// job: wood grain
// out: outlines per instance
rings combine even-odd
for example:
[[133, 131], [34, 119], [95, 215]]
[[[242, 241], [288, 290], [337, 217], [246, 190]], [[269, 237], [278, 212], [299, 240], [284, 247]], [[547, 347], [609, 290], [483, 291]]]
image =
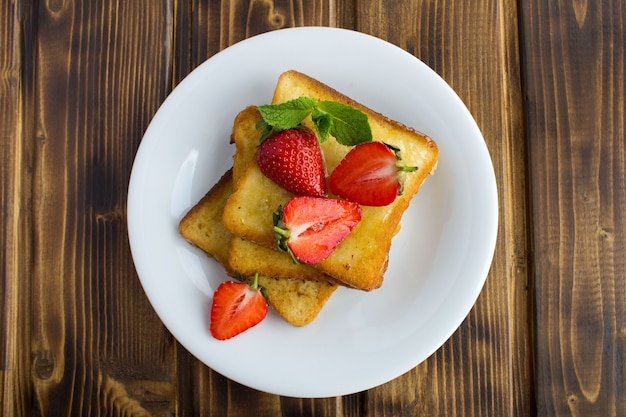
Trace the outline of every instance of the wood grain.
[[27, 370], [29, 366], [29, 352], [22, 349], [29, 342], [29, 302], [29, 270], [30, 242], [28, 213], [30, 204], [28, 193], [31, 179], [28, 157], [31, 148], [22, 139], [29, 129], [24, 123], [24, 99], [32, 92], [23, 82], [24, 73], [30, 68], [22, 63], [22, 44], [29, 42], [30, 37], [21, 35], [29, 30], [23, 21], [23, 9], [13, 2], [3, 2], [0, 6], [0, 27], [4, 28], [0, 36], [0, 159], [0, 204], [2, 211], [0, 242], [0, 264], [2, 268], [0, 275], [0, 416], [25, 415], [28, 411], [27, 404], [31, 394]]
[[535, 345], [537, 408], [539, 415], [570, 416], [626, 416], [626, 367], [624, 361], [626, 350], [626, 218], [623, 210], [626, 205], [625, 98], [626, 9], [623, 2], [590, 2], [589, 1], [525, 2], [523, 8], [524, 54], [526, 58], [525, 83], [527, 128], [530, 154], [534, 248], [536, 255], [535, 281], [536, 331]]
[[[30, 16], [37, 31], [33, 99], [34, 138], [33, 223], [32, 353], [34, 410], [85, 413], [98, 409], [122, 411], [133, 415], [178, 413], [184, 415], [248, 415], [251, 408], [260, 415], [366, 416], [371, 415], [463, 415], [466, 410], [525, 411], [526, 402], [512, 403], [507, 396], [528, 397], [527, 373], [524, 308], [509, 314], [508, 305], [519, 298], [525, 306], [525, 228], [510, 221], [524, 211], [523, 154], [518, 152], [519, 121], [501, 116], [500, 107], [518, 110], [518, 77], [514, 34], [505, 30], [517, 17], [511, 4], [499, 3], [495, 11], [487, 1], [470, 10], [461, 2], [334, 2], [221, 2], [194, 1], [131, 6], [126, 10], [106, 4], [81, 5], [70, 2], [50, 2]], [[459, 91], [486, 133], [499, 176], [513, 168], [518, 182], [507, 182], [503, 230], [492, 276], [512, 277], [488, 285], [486, 298], [442, 350], [415, 370], [374, 390], [341, 398], [315, 399], [282, 398], [243, 387], [206, 368], [172, 340], [148, 307], [132, 271], [123, 230], [124, 215], [119, 208], [126, 196], [115, 186], [126, 183], [133, 152], [148, 121], [169, 90], [202, 61], [239, 40], [274, 29], [305, 25], [333, 25], [360, 30], [389, 40], [425, 60]], [[454, 70], [471, 66], [475, 56], [481, 56], [481, 71], [469, 75]], [[142, 33], [155, 40], [152, 48], [143, 49]], [[68, 389], [77, 393], [70, 398], [59, 395]], [[480, 392], [495, 392], [494, 397], [480, 397]], [[506, 255], [511, 243], [517, 256]], [[74, 176], [76, 172], [87, 173], [85, 178]], [[512, 353], [510, 342], [520, 346]], [[449, 380], [451, 371], [458, 379]], [[459, 41], [481, 39], [476, 43]]]
[[217, 2], [209, 1], [194, 0], [193, 11], [188, 22], [191, 40], [188, 49], [190, 53], [190, 70], [216, 53], [237, 42], [252, 36], [273, 30], [297, 26], [333, 26], [337, 19], [334, 7], [335, 2], [331, 0], [318, 0], [305, 2], [284, 0], [280, 1], [262, 0]]
[[89, 414], [168, 415], [176, 411], [175, 344], [159, 322], [144, 295], [134, 271], [128, 247], [125, 220], [126, 189], [134, 153], [151, 117], [168, 92], [171, 84], [171, 49], [165, 48], [171, 36], [171, 27], [162, 24], [170, 20], [171, 4], [167, 2], [89, 2], [51, 1], [41, 3], [28, 17], [37, 31], [32, 50], [25, 57], [35, 69], [32, 74], [34, 89], [31, 119], [34, 135], [24, 139], [33, 143], [32, 226], [32, 259], [22, 260], [31, 262], [31, 344], [27, 347], [32, 363], [32, 412], [38, 415]]
[[[411, 416], [626, 416], [626, 144], [626, 40], [625, 1], [558, 0], [554, 1], [372, 0], [139, 0], [133, 1], [11, 0], [0, 3], [0, 203], [3, 215], [0, 244], [0, 416], [42, 415], [179, 416], [313, 416], [330, 417]], [[126, 192], [133, 159], [147, 125], [166, 96], [190, 71], [219, 51], [247, 37], [279, 28], [310, 25], [333, 26], [358, 30], [388, 40], [424, 61], [455, 89], [478, 123], [491, 155], [498, 185], [500, 212], [496, 251], [487, 283], [471, 313], [448, 341], [426, 361], [395, 380], [367, 391], [336, 398], [310, 399], [280, 397], [244, 387], [207, 368], [177, 343], [161, 323], [143, 293], [132, 262], [126, 235]]]

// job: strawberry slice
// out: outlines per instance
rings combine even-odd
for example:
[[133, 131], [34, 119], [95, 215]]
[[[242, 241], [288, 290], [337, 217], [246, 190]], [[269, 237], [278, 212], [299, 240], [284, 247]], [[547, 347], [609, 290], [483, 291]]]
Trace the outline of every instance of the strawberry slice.
[[263, 174], [288, 191], [296, 195], [321, 196], [325, 195], [325, 174], [322, 156], [317, 137], [311, 129], [301, 127], [281, 131], [270, 136], [262, 142], [257, 150], [257, 162]]
[[352, 230], [359, 222], [361, 218], [361, 209], [358, 204], [347, 200], [304, 196], [299, 196], [291, 199], [274, 214], [274, 229], [278, 247], [290, 253], [295, 262], [301, 262], [309, 264], [315, 264], [327, 258], [338, 245]]
[[217, 340], [225, 340], [231, 338], [256, 325], [262, 321], [266, 316], [268, 308], [267, 302], [258, 285], [258, 275], [256, 275], [251, 283], [228, 281], [221, 283], [214, 294], [211, 310], [210, 332]]
[[331, 174], [328, 179], [330, 192], [338, 196], [368, 206], [384, 206], [393, 202], [397, 196], [401, 195], [405, 173], [415, 171], [417, 167], [408, 166], [403, 163], [400, 156], [400, 150], [396, 147], [380, 142], [369, 142], [353, 147]]

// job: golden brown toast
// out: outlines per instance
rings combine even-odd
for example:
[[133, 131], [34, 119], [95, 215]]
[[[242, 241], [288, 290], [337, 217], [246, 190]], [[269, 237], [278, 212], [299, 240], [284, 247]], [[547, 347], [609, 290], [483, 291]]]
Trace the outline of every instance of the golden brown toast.
[[272, 249], [238, 237], [233, 236], [228, 246], [227, 260], [231, 269], [245, 276], [249, 276], [258, 273], [265, 276], [272, 277], [290, 277], [313, 281], [322, 281], [335, 284], [340, 284], [336, 280], [313, 267], [302, 263], [298, 264], [294, 263], [290, 255], [286, 253], [276, 251]]
[[[230, 268], [244, 275], [250, 275], [256, 273], [271, 277], [290, 277], [318, 281], [326, 281], [337, 284], [337, 281], [312, 266], [305, 264], [295, 264], [289, 254], [282, 252], [278, 252], [266, 246], [259, 245], [251, 241], [234, 236], [231, 240], [227, 256]], [[231, 139], [231, 143], [236, 144], [236, 151], [233, 157], [232, 179], [236, 185], [250, 162], [254, 160], [260, 139], [260, 132], [256, 127], [256, 123], [261, 120], [261, 116], [256, 106], [248, 106], [235, 117]]]
[[228, 198], [233, 190], [232, 169], [227, 171], [213, 187], [204, 195], [200, 201], [189, 210], [179, 223], [179, 233], [188, 241], [224, 266], [228, 275], [233, 276], [235, 272], [229, 267], [228, 258], [228, 244], [232, 236], [223, 226], [221, 221], [224, 207]]
[[[418, 170], [406, 176], [403, 194], [387, 207], [362, 207], [362, 220], [328, 258], [312, 266], [348, 286], [364, 290], [370, 290], [380, 287], [386, 269], [391, 240], [410, 201], [428, 175], [435, 169], [438, 158], [438, 148], [430, 138], [367, 108], [317, 80], [295, 71], [289, 71], [279, 76], [272, 103], [280, 103], [303, 96], [340, 102], [358, 108], [367, 114], [374, 140], [382, 141], [400, 148], [404, 162], [408, 165], [417, 166]], [[224, 209], [222, 223], [232, 234], [270, 248], [275, 248], [272, 215], [279, 205], [283, 205], [293, 196], [263, 175], [253, 158], [240, 178]], [[350, 148], [339, 144], [332, 137], [321, 145], [326, 167], [329, 173], [338, 165]], [[311, 126], [310, 118], [303, 123]]]
[[256, 106], [251, 105], [245, 108], [238, 113], [234, 119], [230, 142], [236, 146], [236, 151], [233, 157], [233, 182], [237, 184], [250, 162], [256, 158], [256, 151], [260, 142], [261, 136], [261, 131], [256, 127], [256, 123], [261, 120], [261, 116]]
[[263, 287], [267, 290], [267, 296], [269, 304], [288, 322], [293, 325], [300, 327], [308, 324], [316, 318], [322, 308], [337, 288], [337, 285], [328, 282], [312, 281], [293, 278], [283, 278], [259, 277], [259, 285]]
[[[245, 275], [257, 273], [271, 277], [293, 277], [318, 281], [327, 281], [337, 283], [333, 279], [315, 268], [305, 264], [295, 264], [290, 256], [286, 253], [277, 252], [269, 248], [238, 237], [233, 237], [229, 245], [228, 260], [231, 268]], [[256, 128], [256, 124], [261, 118], [256, 106], [248, 106], [235, 117], [230, 141], [236, 145], [236, 151], [233, 157], [233, 164], [232, 173], [233, 183], [237, 184], [250, 162], [255, 159], [256, 152], [260, 139], [260, 131]]]
[[[228, 274], [232, 276], [238, 271], [244, 276], [253, 275], [257, 271], [246, 273], [231, 268], [228, 259], [228, 247], [232, 236], [222, 225], [222, 212], [233, 187], [232, 170], [228, 170], [222, 177], [196, 205], [192, 207], [179, 223], [179, 232], [187, 240], [223, 265]], [[328, 282], [312, 281], [290, 278], [276, 278], [259, 276], [259, 284], [266, 289], [269, 304], [288, 322], [296, 326], [302, 326], [307, 324], [315, 318], [338, 286]], [[274, 255], [279, 253], [266, 248], [262, 248]]]

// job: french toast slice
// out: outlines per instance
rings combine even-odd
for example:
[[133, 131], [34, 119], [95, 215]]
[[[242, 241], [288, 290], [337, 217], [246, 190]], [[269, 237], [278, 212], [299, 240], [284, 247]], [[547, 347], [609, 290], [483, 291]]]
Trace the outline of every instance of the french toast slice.
[[[289, 255], [238, 237], [232, 236], [228, 249], [228, 260], [230, 268], [244, 275], [248, 275], [256, 273], [270, 277], [290, 277], [318, 281], [328, 281], [337, 285], [337, 281], [313, 267], [305, 264], [295, 264]], [[232, 177], [235, 187], [251, 161], [255, 160], [257, 148], [259, 144], [261, 133], [256, 127], [256, 123], [262, 118], [256, 106], [248, 106], [238, 113], [234, 120], [230, 143], [235, 143], [236, 151], [233, 157]]]
[[179, 222], [178, 228], [180, 235], [193, 245], [199, 248], [209, 256], [213, 258], [224, 267], [228, 275], [235, 276], [234, 271], [229, 267], [228, 258], [228, 244], [232, 236], [223, 226], [221, 220], [225, 204], [233, 189], [232, 174], [232, 169], [229, 169], [218, 181], [185, 215]]
[[[391, 242], [403, 214], [422, 183], [436, 168], [438, 157], [438, 148], [434, 141], [427, 136], [388, 118], [360, 104], [317, 80], [296, 71], [288, 71], [280, 75], [275, 90], [272, 103], [279, 103], [305, 96], [321, 100], [330, 100], [350, 105], [363, 111], [368, 117], [374, 141], [383, 141], [400, 149], [405, 163], [412, 166], [418, 166], [418, 170], [406, 175], [403, 194], [397, 197], [393, 203], [383, 207], [362, 207], [362, 220], [328, 257], [314, 267], [348, 286], [367, 291], [380, 287], [387, 267]], [[252, 160], [239, 180], [224, 209], [222, 221], [226, 229], [234, 235], [270, 248], [275, 248], [272, 214], [293, 196], [262, 174], [255, 159]], [[327, 172], [331, 173], [350, 149], [331, 138], [321, 145]], [[302, 123], [311, 126], [310, 117]]]
[[[179, 232], [188, 241], [195, 246], [203, 250], [208, 256], [212, 257], [224, 267], [228, 275], [234, 276], [237, 271], [244, 276], [253, 275], [256, 271], [247, 274], [242, 271], [238, 271], [230, 267], [228, 248], [232, 235], [222, 226], [222, 212], [227, 200], [233, 189], [232, 169], [224, 174], [221, 178], [196, 205], [191, 208], [179, 223]], [[301, 279], [284, 277], [276, 278], [268, 276], [259, 276], [259, 285], [265, 288], [270, 306], [288, 322], [296, 326], [303, 326], [311, 322], [319, 313], [338, 286], [327, 281], [309, 281]], [[273, 255], [279, 254], [269, 249], [263, 248]]]
[[270, 277], [292, 277], [310, 281], [321, 281], [341, 285], [336, 280], [313, 267], [302, 263], [296, 264], [287, 253], [279, 252], [269, 248], [239, 237], [233, 236], [230, 240], [228, 247], [227, 261], [231, 269], [245, 276], [253, 275], [257, 273]]

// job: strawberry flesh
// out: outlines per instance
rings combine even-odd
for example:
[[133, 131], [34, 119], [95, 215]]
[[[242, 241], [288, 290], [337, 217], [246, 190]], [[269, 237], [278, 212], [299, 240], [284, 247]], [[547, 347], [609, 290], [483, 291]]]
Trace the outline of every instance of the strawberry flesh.
[[[316, 264], [327, 258], [360, 221], [361, 217], [361, 210], [358, 204], [347, 200], [304, 196], [291, 198], [281, 210], [279, 208], [278, 223], [276, 227], [279, 248], [288, 250], [297, 261], [309, 264]], [[286, 249], [284, 244], [286, 240]]]
[[244, 282], [240, 282], [228, 281], [221, 283], [214, 294], [211, 310], [210, 323], [210, 332], [216, 339], [221, 340], [229, 339], [258, 324], [265, 318], [268, 310], [266, 300], [257, 286], [257, 279], [256, 276], [252, 286]]
[[402, 164], [399, 155], [399, 150], [380, 142], [370, 142], [353, 147], [331, 174], [328, 181], [330, 191], [337, 196], [368, 206], [384, 206], [392, 203], [402, 190], [401, 173], [415, 170], [415, 167], [408, 167]]
[[288, 191], [296, 195], [319, 196], [325, 195], [325, 174], [322, 156], [317, 137], [312, 130], [304, 127], [300, 127], [282, 131], [274, 134], [263, 141], [257, 151], [257, 162], [263, 174]]

